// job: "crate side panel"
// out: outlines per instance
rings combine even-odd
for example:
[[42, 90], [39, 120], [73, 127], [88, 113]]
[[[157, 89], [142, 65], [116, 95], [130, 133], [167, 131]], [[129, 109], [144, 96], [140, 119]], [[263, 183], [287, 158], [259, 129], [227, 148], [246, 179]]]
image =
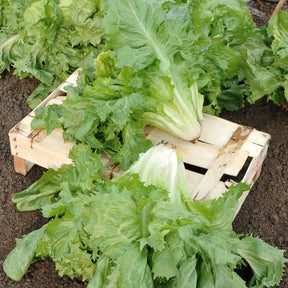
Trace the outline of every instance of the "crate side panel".
[[254, 184], [260, 175], [263, 163], [266, 157], [268, 148], [268, 143], [261, 151], [259, 155], [253, 159], [253, 160], [250, 164], [244, 176], [242, 181], [252, 185]]
[[33, 111], [36, 111], [39, 107], [44, 106], [46, 106], [48, 102], [55, 98], [59, 96], [65, 96], [66, 94], [66, 92], [64, 92], [58, 89], [55, 90], [44, 99]]
[[[53, 129], [52, 133], [45, 137], [39, 144], [46, 148], [48, 150], [52, 150], [56, 149], [66, 157], [69, 153], [75, 143], [71, 142], [65, 142], [63, 138], [63, 133], [62, 129], [58, 128], [54, 130]], [[33, 141], [33, 144], [37, 142], [35, 141]]]
[[[35, 112], [39, 107], [47, 105], [48, 102], [49, 104], [49, 101], [53, 101], [54, 98], [58, 97], [60, 98], [66, 95], [66, 94], [61, 91], [57, 89], [56, 89], [46, 98], [33, 110], [25, 117], [12, 128], [9, 132], [9, 134], [14, 133], [19, 133], [27, 137], [32, 133], [34, 132], [32, 128], [31, 127], [31, 123], [35, 115]], [[63, 102], [63, 97], [62, 100]]]
[[53, 105], [56, 104], [54, 105], [58, 105], [62, 104], [62, 102], [68, 97], [65, 95], [60, 95], [62, 96], [57, 96], [54, 98], [48, 101], [45, 106]]
[[65, 153], [59, 149], [58, 142], [54, 147], [50, 146], [48, 150], [47, 146], [42, 144], [43, 143], [34, 142], [18, 134], [14, 136], [14, 140], [11, 146], [11, 151], [12, 155], [15, 155], [30, 162], [38, 165], [45, 168], [52, 168], [57, 169], [63, 164], [72, 164], [72, 160], [68, 157], [67, 152], [68, 152], [66, 148]]

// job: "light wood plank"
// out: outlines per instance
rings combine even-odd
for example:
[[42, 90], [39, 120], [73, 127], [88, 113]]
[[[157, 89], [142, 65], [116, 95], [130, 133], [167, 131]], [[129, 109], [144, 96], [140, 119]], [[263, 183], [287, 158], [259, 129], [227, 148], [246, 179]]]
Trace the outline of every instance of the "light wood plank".
[[224, 147], [224, 146], [239, 126], [239, 124], [234, 123], [230, 121], [211, 115], [207, 114], [203, 114], [202, 130], [201, 135], [199, 140], [204, 142], [209, 143], [220, 148]]
[[217, 183], [221, 178], [227, 166], [228, 166], [232, 159], [237, 158], [239, 149], [245, 142], [252, 130], [250, 127], [239, 126], [225, 146], [216, 159], [211, 165], [208, 170], [204, 177], [203, 176], [201, 181], [191, 194], [191, 197], [195, 200], [201, 201], [205, 201], [207, 197], [213, 190]]

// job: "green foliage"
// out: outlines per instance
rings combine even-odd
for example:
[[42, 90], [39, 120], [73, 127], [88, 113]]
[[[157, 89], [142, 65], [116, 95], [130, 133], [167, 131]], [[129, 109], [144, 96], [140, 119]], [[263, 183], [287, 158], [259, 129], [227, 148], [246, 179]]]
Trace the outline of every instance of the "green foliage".
[[[154, 147], [140, 157], [139, 161], [121, 176], [112, 180], [105, 181], [100, 177], [101, 165], [97, 154], [92, 153], [89, 146], [81, 144], [74, 147], [71, 153], [75, 166], [63, 166], [58, 172], [50, 170], [37, 182], [21, 193], [14, 196], [13, 200], [21, 210], [41, 209], [44, 216], [52, 219], [39, 230], [34, 231], [18, 240], [15, 248], [7, 257], [3, 266], [8, 276], [15, 280], [20, 280], [26, 272], [32, 262], [49, 257], [55, 262], [55, 266], [60, 276], [81, 277], [89, 280], [88, 287], [196, 287], [260, 287], [278, 284], [281, 279], [285, 259], [282, 251], [270, 246], [259, 239], [244, 235], [237, 235], [232, 230], [232, 214], [237, 210], [239, 197], [250, 187], [242, 183], [234, 186], [220, 198], [202, 203], [195, 202], [185, 197], [179, 196], [170, 198], [172, 193], [184, 194], [186, 182], [179, 174], [184, 168], [183, 162], [179, 161], [175, 151], [163, 146]], [[238, 275], [237, 270], [244, 265], [249, 265], [254, 273], [248, 284]], [[51, 193], [48, 200], [46, 192], [52, 183], [59, 188], [56, 194]], [[174, 177], [174, 185], [163, 185], [162, 177]], [[155, 168], [155, 157], [163, 164], [161, 170]], [[150, 178], [151, 173], [159, 171], [158, 177]], [[176, 172], [166, 174], [166, 168]], [[65, 170], [70, 167], [70, 174]], [[38, 206], [34, 205], [37, 198]], [[41, 201], [42, 196], [46, 201]]]
[[[0, 51], [0, 73], [12, 66], [14, 70], [14, 74], [21, 78], [28, 77], [35, 77], [41, 81], [40, 87], [30, 97], [28, 101], [29, 105], [35, 107], [43, 97], [47, 96], [50, 90], [54, 89], [70, 75], [75, 69], [84, 64], [86, 58], [90, 55], [96, 57], [101, 46], [101, 42], [103, 37], [103, 30], [101, 27], [101, 13], [98, 1], [84, 0], [85, 1], [65, 0], [59, 1], [53, 0], [13, 1], [5, 1], [1, 4]], [[38, 90], [43, 95], [38, 94]], [[36, 97], [41, 95], [40, 99]]]
[[[257, 29], [244, 3], [230, 0], [159, 1], [153, 0], [109, 0], [105, 1], [47, 0], [28, 1], [0, 0], [0, 73], [12, 66], [15, 74], [22, 78], [28, 76], [36, 77], [42, 84], [28, 101], [31, 106], [36, 106], [38, 93], [53, 89], [80, 65], [83, 69], [77, 87], [67, 87], [67, 98], [62, 104], [39, 109], [31, 126], [36, 129], [47, 128], [48, 135], [56, 128], [63, 128], [65, 140], [71, 140], [76, 143], [70, 154], [75, 165], [64, 165], [57, 171], [50, 169], [35, 183], [22, 192], [14, 195], [13, 200], [20, 211], [40, 210], [50, 221], [41, 228], [17, 240], [16, 247], [8, 256], [3, 265], [4, 270], [11, 279], [20, 280], [34, 261], [51, 257], [60, 276], [77, 277], [89, 280], [88, 287], [144, 287], [201, 287], [205, 288], [246, 287], [252, 288], [277, 285], [281, 279], [285, 260], [281, 251], [252, 236], [235, 234], [232, 229], [232, 223], [241, 195], [250, 188], [244, 183], [233, 186], [219, 198], [202, 203], [193, 201], [189, 196], [183, 163], [175, 151], [161, 146], [151, 148], [152, 144], [145, 138], [144, 127], [148, 124], [157, 126], [179, 137], [189, 140], [196, 139], [201, 131], [202, 110], [217, 114], [223, 108], [235, 110], [244, 105], [244, 94], [251, 103], [266, 95], [278, 105], [287, 95], [287, 13], [281, 13], [270, 21], [268, 29]], [[121, 164], [125, 174], [111, 181], [105, 178], [106, 169], [100, 161], [100, 152], [109, 153], [112, 162]], [[236, 271], [244, 266], [251, 268], [253, 275], [246, 283]]]
[[[61, 127], [65, 133], [63, 135], [65, 140], [71, 140], [77, 143], [84, 142], [88, 144], [99, 153], [104, 152], [111, 156], [110, 162], [115, 163], [120, 163], [123, 170], [127, 170], [134, 161], [138, 159], [140, 153], [144, 152], [153, 145], [145, 138], [144, 131], [145, 123], [140, 119], [146, 104], [143, 95], [137, 86], [137, 78], [129, 68], [121, 70], [117, 69], [114, 65], [110, 66], [105, 63], [105, 61], [109, 62], [114, 58], [106, 57], [108, 54], [104, 53], [99, 55], [95, 62], [97, 69], [94, 73], [94, 81], [90, 82], [87, 78], [85, 73], [82, 74], [83, 81], [77, 88], [67, 87], [68, 92], [67, 99], [60, 105], [53, 105], [40, 109], [36, 112], [36, 116], [32, 122], [32, 127], [35, 129], [47, 128], [48, 134], [56, 128]], [[103, 76], [95, 79], [95, 74]], [[117, 72], [111, 72], [114, 68]]]
[[[34, 77], [40, 80], [41, 84], [29, 98], [28, 103], [33, 108], [79, 66], [83, 67], [101, 52], [104, 47], [117, 50], [118, 67], [130, 66], [136, 71], [155, 65], [163, 72], [163, 76], [168, 76], [175, 86], [175, 94], [178, 89], [190, 112], [193, 113], [189, 103], [189, 87], [196, 81], [199, 91], [205, 98], [205, 111], [217, 114], [223, 108], [234, 110], [243, 107], [244, 95], [248, 97], [248, 101], [253, 103], [264, 96], [278, 104], [287, 98], [287, 37], [287, 12], [282, 11], [271, 19], [269, 26], [257, 29], [248, 10], [243, 1], [211, 0], [197, 0], [186, 3], [182, 1], [142, 1], [140, 6], [136, 1], [101, 0], [96, 1], [88, 0], [83, 1], [69, 0], [2, 0], [0, 7], [0, 74], [6, 69], [13, 68], [14, 74], [21, 78]], [[200, 117], [195, 106], [196, 116]], [[118, 19], [121, 27], [117, 24]]]
[[269, 98], [276, 103], [280, 104], [280, 101], [284, 98], [287, 103], [288, 99], [288, 43], [287, 39], [288, 35], [288, 11], [281, 11], [271, 19], [269, 23], [268, 31], [268, 35], [272, 37], [273, 40], [271, 44], [272, 49], [274, 57], [274, 61], [273, 65], [269, 69], [274, 73], [275, 77], [278, 81], [277, 89], [274, 94]]

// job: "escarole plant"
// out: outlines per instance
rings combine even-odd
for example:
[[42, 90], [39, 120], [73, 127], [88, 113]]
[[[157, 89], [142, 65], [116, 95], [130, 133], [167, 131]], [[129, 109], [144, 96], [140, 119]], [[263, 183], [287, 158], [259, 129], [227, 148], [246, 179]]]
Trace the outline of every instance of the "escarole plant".
[[[42, 178], [24, 191], [13, 196], [13, 201], [22, 212], [41, 209], [43, 216], [49, 219], [45, 225], [17, 240], [15, 249], [9, 254], [3, 265], [4, 270], [8, 276], [17, 281], [21, 280], [33, 262], [47, 258], [52, 259], [60, 276], [66, 275], [71, 278], [78, 277], [89, 281], [87, 288], [102, 287], [133, 288], [137, 287], [158, 288], [166, 287], [217, 288], [223, 287], [256, 288], [278, 284], [281, 279], [285, 259], [282, 251], [267, 244], [261, 240], [247, 235], [238, 235], [232, 231], [232, 221], [239, 202], [239, 198], [249, 187], [244, 182], [232, 187], [219, 198], [200, 203], [189, 198], [184, 165], [178, 153], [170, 148], [161, 145], [150, 148], [134, 165], [119, 177], [111, 180], [103, 178], [103, 169], [99, 156], [88, 145], [80, 144], [73, 147], [70, 157], [74, 160], [75, 165], [64, 165], [58, 171], [48, 170]], [[251, 270], [251, 277], [248, 282], [241, 278], [240, 270], [246, 266]]]
[[195, 140], [200, 136], [203, 104], [203, 96], [198, 92], [196, 80], [189, 71], [189, 64], [191, 60], [190, 49], [191, 44], [190, 40], [191, 36], [191, 32], [188, 28], [187, 21], [184, 17], [177, 18], [169, 15], [170, 10], [164, 10], [163, 1], [145, 1], [143, 2], [126, 0], [124, 1], [108, 1], [106, 14], [103, 21], [104, 30], [106, 35], [106, 46], [115, 51], [118, 67], [131, 67], [133, 71], [138, 71], [143, 70], [143, 75], [144, 81], [147, 86], [146, 93], [153, 105], [150, 105], [150, 111], [145, 112], [143, 116], [147, 124], [153, 125], [163, 129], [170, 133], [186, 140]]
[[30, 96], [27, 102], [31, 108], [35, 107], [52, 91], [59, 85], [77, 68], [92, 60], [98, 55], [102, 48], [103, 30], [101, 24], [102, 15], [101, 17], [100, 1], [84, 0], [80, 1], [74, 0], [17, 0], [13, 1], [5, 0], [0, 2], [0, 75], [5, 69], [9, 70], [13, 66], [13, 73], [20, 78], [29, 77], [37, 78], [41, 83], [37, 88]]

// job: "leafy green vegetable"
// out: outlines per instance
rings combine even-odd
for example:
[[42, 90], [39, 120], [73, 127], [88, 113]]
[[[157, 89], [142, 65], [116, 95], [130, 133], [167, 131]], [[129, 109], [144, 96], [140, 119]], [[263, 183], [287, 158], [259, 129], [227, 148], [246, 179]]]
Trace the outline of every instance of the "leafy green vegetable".
[[[145, 37], [146, 44], [139, 49], [133, 44], [127, 42], [120, 45], [118, 53], [120, 66], [132, 66], [141, 69], [153, 63], [156, 58], [160, 60], [165, 76], [170, 62], [173, 66], [177, 63], [178, 67], [171, 70], [175, 87], [175, 92], [180, 89], [188, 78], [191, 83], [180, 93], [190, 95], [189, 87], [196, 79], [199, 88], [205, 87], [205, 96], [216, 110], [218, 106], [215, 96], [219, 95], [221, 78], [231, 78], [235, 76], [241, 62], [240, 54], [229, 47], [239, 46], [249, 38], [255, 26], [246, 7], [235, 1], [197, 1], [185, 5], [168, 1], [153, 1], [140, 13], [148, 13], [153, 5], [159, 7], [155, 13], [159, 13], [159, 17], [154, 17], [156, 27], [150, 26], [148, 31], [154, 33], [159, 22], [161, 25], [155, 36], [161, 37], [161, 46], [157, 41], [151, 46]], [[104, 1], [71, 1], [36, 0], [34, 1], [2, 1], [1, 10], [0, 56], [2, 67], [1, 72], [12, 65], [15, 69], [15, 73], [21, 78], [28, 76], [34, 76], [42, 82], [41, 87], [30, 97], [29, 104], [37, 103], [36, 99], [32, 101], [38, 90], [43, 92], [43, 85], [50, 86], [52, 90], [70, 73], [78, 67], [87, 65], [89, 59], [96, 56], [104, 43], [103, 38], [102, 16], [107, 13], [108, 22], [114, 19], [112, 14], [117, 6], [113, 1], [110, 6]], [[152, 49], [161, 53], [151, 55]], [[189, 101], [184, 100], [184, 104], [190, 107]], [[108, 32], [114, 27], [108, 24]], [[124, 34], [130, 32], [125, 28]], [[18, 17], [9, 17], [16, 14]], [[162, 24], [165, 16], [165, 25]], [[187, 64], [180, 66], [188, 60]], [[183, 99], [187, 98], [182, 94]]]
[[[282, 251], [270, 246], [259, 239], [243, 235], [236, 235], [232, 230], [232, 213], [236, 211], [240, 195], [249, 187], [242, 182], [225, 193], [222, 197], [202, 203], [196, 202], [186, 197], [178, 196], [171, 198], [171, 194], [184, 193], [186, 181], [181, 175], [185, 166], [179, 159], [176, 152], [164, 146], [155, 146], [142, 155], [134, 165], [120, 177], [104, 181], [97, 172], [101, 166], [98, 155], [91, 152], [91, 147], [80, 143], [72, 149], [71, 155], [76, 165], [71, 167], [70, 175], [65, 170], [65, 166], [56, 172], [51, 170], [25, 191], [13, 197], [13, 201], [24, 210], [36, 209], [34, 196], [37, 195], [40, 209], [45, 217], [51, 217], [50, 223], [18, 240], [15, 248], [8, 256], [3, 266], [8, 276], [16, 280], [21, 279], [33, 261], [50, 257], [55, 263], [56, 268], [60, 276], [79, 277], [89, 280], [88, 287], [201, 287], [260, 287], [279, 283], [285, 259]], [[249, 265], [252, 269], [253, 275], [249, 283], [244, 281], [236, 271], [243, 265]], [[53, 182], [60, 190], [47, 200], [46, 188]], [[161, 177], [174, 177], [173, 185], [166, 185]], [[150, 178], [151, 173], [159, 173], [154, 177]], [[222, 221], [223, 225], [213, 225]], [[86, 173], [92, 167], [92, 173]], [[42, 195], [46, 201], [40, 201]], [[156, 158], [161, 163], [159, 168]], [[227, 216], [223, 211], [229, 211]]]
[[[144, 114], [144, 118], [149, 124], [157, 126], [184, 139], [191, 140], [197, 138], [198, 133], [197, 121], [201, 123], [201, 114], [203, 103], [203, 97], [197, 92], [198, 88], [204, 94], [209, 105], [219, 110], [217, 98], [221, 93], [222, 81], [235, 78], [242, 65], [240, 49], [241, 45], [257, 32], [247, 9], [236, 1], [191, 1], [185, 5], [174, 5], [166, 0], [165, 5], [160, 1], [144, 1], [141, 5], [136, 1], [108, 1], [108, 8], [103, 23], [106, 36], [106, 46], [116, 51], [117, 63], [119, 67], [129, 66], [135, 71], [145, 69], [145, 79], [149, 84], [145, 97], [149, 93], [154, 102], [160, 101], [155, 110]], [[243, 33], [243, 26], [247, 25], [247, 30]], [[240, 84], [234, 81], [232, 87]]]
[[[2, 0], [0, 7], [0, 74], [6, 69], [14, 68], [14, 73], [21, 78], [29, 76], [39, 79], [41, 84], [29, 98], [28, 103], [33, 108], [40, 102], [39, 96], [45, 97], [79, 66], [89, 66], [104, 47], [117, 51], [118, 67], [132, 67], [134, 71], [148, 68], [150, 76], [153, 69], [156, 79], [150, 83], [159, 92], [164, 86], [173, 92], [168, 110], [163, 108], [152, 112], [158, 125], [166, 125], [159, 113], [169, 117], [169, 122], [174, 119], [173, 111], [183, 113], [182, 125], [187, 126], [184, 120], [189, 115], [201, 122], [201, 95], [195, 96], [190, 88], [196, 86], [204, 97], [205, 111], [217, 114], [224, 108], [234, 110], [244, 106], [244, 95], [251, 104], [264, 96], [278, 104], [287, 98], [287, 65], [286, 56], [287, 44], [285, 40], [287, 13], [282, 11], [271, 20], [268, 28], [264, 27], [257, 29], [247, 8], [244, 1], [229, 0], [181, 1], [143, 1], [140, 6], [134, 1], [99, 0], [95, 1], [57, 0]], [[195, 102], [191, 104], [191, 96], [200, 99]], [[151, 117], [147, 114], [149, 122]], [[117, 24], [118, 19], [121, 27]]]
[[29, 105], [35, 107], [41, 99], [37, 99], [38, 93], [43, 93], [42, 98], [48, 95], [50, 86], [50, 91], [54, 89], [62, 82], [78, 67], [84, 65], [87, 58], [96, 57], [101, 47], [101, 43], [103, 36], [103, 30], [101, 24], [101, 13], [99, 1], [83, 0], [85, 1], [67, 0], [58, 1], [52, 0], [26, 0], [24, 1], [2, 1], [1, 5], [0, 48], [0, 73], [12, 66], [14, 69], [14, 74], [22, 78], [27, 76], [36, 78], [41, 81], [41, 85], [30, 97], [28, 101]]
[[277, 92], [276, 97], [270, 97], [276, 104], [280, 102], [284, 98], [287, 103], [288, 99], [288, 44], [287, 39], [288, 31], [287, 27], [288, 19], [288, 11], [280, 11], [278, 14], [272, 17], [269, 23], [268, 31], [268, 35], [272, 37], [272, 41], [271, 45], [274, 56], [274, 62], [272, 67], [270, 68], [279, 82], [279, 86], [276, 92]]
[[[138, 158], [139, 153], [146, 151], [151, 146], [145, 138], [143, 131], [145, 124], [154, 125], [178, 137], [188, 140], [195, 140], [200, 136], [203, 102], [203, 96], [198, 90], [204, 91], [209, 104], [205, 109], [217, 109], [218, 105], [235, 108], [243, 103], [241, 90], [235, 83], [235, 78], [242, 63], [239, 46], [256, 31], [252, 28], [248, 29], [243, 37], [232, 43], [232, 35], [240, 33], [239, 27], [233, 24], [229, 33], [227, 31], [228, 23], [236, 13], [241, 21], [248, 24], [251, 19], [242, 5], [225, 1], [216, 2], [202, 1], [193, 1], [188, 4], [179, 6], [169, 1], [144, 1], [145, 10], [137, 1], [115, 1], [103, 2], [104, 12], [103, 27], [105, 34], [105, 49], [111, 49], [99, 54], [95, 61], [95, 72], [84, 67], [77, 88], [69, 88], [67, 99], [62, 105], [39, 109], [31, 127], [35, 129], [47, 128], [48, 133], [59, 127], [63, 128], [65, 139], [77, 142], [85, 142], [100, 152], [104, 151], [112, 157], [110, 162], [119, 162], [124, 171]], [[214, 22], [224, 14], [227, 19], [227, 23]], [[224, 87], [223, 78], [228, 79], [225, 83], [225, 91], [220, 95], [221, 87]], [[227, 105], [223, 99], [230, 92], [230, 97]], [[213, 7], [215, 14], [210, 14]], [[217, 97], [223, 100], [218, 103]]]
[[[64, 165], [57, 171], [50, 169], [37, 182], [12, 198], [21, 212], [41, 209], [43, 216], [51, 219], [43, 227], [17, 240], [16, 246], [2, 265], [6, 274], [17, 281], [21, 279], [34, 261], [51, 257], [60, 276], [77, 277], [89, 280], [88, 287], [152, 287], [255, 287], [279, 285], [286, 260], [282, 251], [248, 235], [238, 235], [232, 231], [232, 223], [241, 195], [250, 188], [244, 182], [232, 187], [219, 198], [197, 203], [189, 197], [183, 161], [175, 151], [161, 145], [153, 147], [145, 138], [144, 126], [148, 124], [157, 126], [187, 140], [196, 140], [201, 132], [202, 110], [218, 112], [223, 108], [236, 109], [243, 104], [243, 93], [251, 103], [265, 95], [279, 102], [286, 87], [286, 13], [272, 20], [268, 29], [257, 30], [245, 5], [235, 0], [156, 1], [116, 0], [91, 1], [62, 0], [12, 1], [0, 0], [0, 73], [12, 65], [19, 77], [36, 76], [44, 85], [53, 87], [79, 65], [83, 68], [77, 87], [67, 87], [67, 98], [62, 105], [38, 109], [32, 128], [47, 128], [48, 133], [59, 127], [63, 129], [65, 139], [76, 141], [70, 155], [75, 165]], [[111, 180], [105, 178], [105, 170], [98, 154], [103, 151], [111, 156], [111, 162], [119, 162], [124, 172], [122, 176]], [[252, 270], [252, 277], [247, 282], [237, 273], [244, 265]], [[29, 103], [35, 103], [34, 94]]]
[[[258, 238], [247, 237], [242, 240], [237, 248], [237, 254], [244, 258], [251, 268], [254, 274], [250, 281], [249, 285], [252, 287], [257, 287], [261, 284], [268, 287], [274, 285], [277, 278], [281, 277], [283, 270], [281, 266], [283, 262], [278, 258], [282, 253], [280, 250], [270, 249], [269, 245]], [[255, 251], [257, 248], [257, 254], [251, 253], [251, 251]], [[273, 269], [271, 270], [266, 268], [269, 267]], [[270, 273], [273, 271], [273, 274]]]
[[283, 101], [287, 101], [287, 70], [288, 72], [287, 50], [288, 44], [285, 40], [287, 33], [287, 23], [288, 15], [287, 11], [280, 11], [280, 14], [274, 16], [270, 19], [268, 27], [263, 27], [257, 30], [257, 33], [241, 46], [241, 52], [244, 63], [241, 68], [239, 75], [245, 82], [244, 94], [249, 98], [247, 98], [250, 103], [254, 103], [259, 99], [265, 96], [279, 106]]
[[[150, 85], [149, 90], [152, 102], [160, 101], [152, 106], [155, 110], [150, 112], [144, 113], [144, 117], [147, 123], [163, 129], [181, 138], [189, 140], [193, 140], [198, 138], [201, 132], [201, 125], [203, 101], [203, 96], [198, 93], [197, 85], [193, 79], [189, 74], [189, 66], [187, 60], [192, 58], [189, 54], [189, 48], [192, 44], [187, 41], [191, 36], [187, 32], [187, 22], [182, 20], [169, 19], [162, 6], [161, 1], [145, 1], [142, 3], [135, 1], [108, 1], [108, 8], [103, 23], [107, 39], [107, 47], [116, 51], [117, 63], [119, 67], [131, 67], [133, 71], [137, 71], [150, 68], [146, 78]], [[177, 53], [181, 54], [177, 58]], [[158, 64], [154, 63], [159, 60]]]
[[[30, 265], [34, 261], [36, 254], [36, 250], [41, 239], [45, 231], [46, 225], [39, 229], [32, 232], [27, 235], [23, 236], [22, 239], [17, 239], [16, 243], [16, 247], [8, 256], [3, 264], [3, 268], [12, 280], [20, 281], [24, 275], [27, 271]], [[17, 265], [14, 264], [17, 263]]]
[[161, 188], [165, 189], [168, 191], [171, 202], [185, 203], [186, 200], [190, 198], [190, 196], [187, 187], [186, 178], [186, 174], [184, 166], [182, 162], [182, 155], [179, 153], [175, 153], [175, 150], [171, 149], [164, 149], [161, 145], [157, 145], [150, 149], [145, 153], [140, 155], [139, 160], [129, 168], [129, 170], [116, 180], [118, 182], [121, 177], [125, 179], [126, 175], [133, 174], [139, 174], [139, 180], [147, 185], [154, 185]]
[[111, 156], [110, 162], [115, 163], [120, 162], [122, 170], [127, 170], [134, 161], [138, 159], [140, 153], [144, 152], [152, 146], [152, 143], [145, 138], [144, 131], [145, 123], [141, 120], [141, 116], [145, 110], [145, 101], [141, 92], [138, 87], [138, 82], [139, 78], [128, 68], [120, 70], [115, 67], [113, 57], [108, 53], [101, 53], [94, 62], [97, 70], [93, 73], [100, 76], [93, 81], [87, 80], [86, 74], [82, 75], [84, 84], [81, 82], [77, 88], [68, 87], [67, 99], [60, 105], [52, 105], [37, 111], [31, 126], [35, 129], [47, 128], [48, 135], [54, 128], [61, 127], [64, 131], [64, 139], [74, 141], [77, 143], [85, 142], [100, 153], [103, 151]]
[[48, 169], [37, 182], [33, 183], [32, 185], [22, 192], [15, 194], [12, 201], [17, 204], [17, 208], [21, 211], [27, 211], [40, 209], [46, 205], [58, 200], [59, 193], [65, 183], [69, 183], [71, 192], [76, 192], [80, 190], [84, 193], [88, 193], [94, 186], [94, 182], [102, 177], [101, 173], [104, 169], [104, 168], [99, 155], [84, 145], [77, 145], [71, 151], [69, 155], [73, 161], [75, 165], [63, 165], [56, 171], [52, 169]]

